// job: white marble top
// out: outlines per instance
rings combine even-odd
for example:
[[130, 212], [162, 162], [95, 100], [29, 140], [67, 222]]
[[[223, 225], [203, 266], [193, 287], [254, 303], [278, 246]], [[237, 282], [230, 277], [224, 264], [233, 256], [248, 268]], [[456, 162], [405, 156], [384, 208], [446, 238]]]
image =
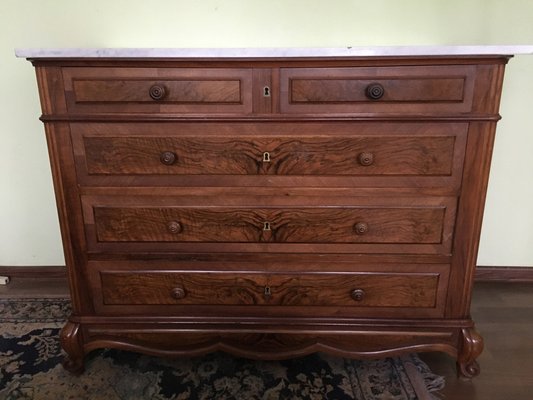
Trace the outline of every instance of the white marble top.
[[321, 48], [21, 48], [15, 49], [16, 56], [26, 58], [177, 58], [266, 58], [289, 57], [341, 57], [402, 56], [443, 56], [466, 55], [508, 55], [533, 54], [533, 45], [488, 45], [486, 46], [384, 46]]

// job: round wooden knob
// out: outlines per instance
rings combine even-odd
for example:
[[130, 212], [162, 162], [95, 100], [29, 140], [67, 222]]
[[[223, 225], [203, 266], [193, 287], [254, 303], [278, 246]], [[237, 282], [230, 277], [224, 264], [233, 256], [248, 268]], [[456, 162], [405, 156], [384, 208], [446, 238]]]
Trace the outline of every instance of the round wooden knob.
[[158, 85], [154, 85], [150, 87], [149, 92], [150, 97], [154, 100], [160, 100], [164, 98], [166, 94], [166, 92], [165, 87]]
[[351, 296], [353, 300], [359, 302], [363, 300], [365, 295], [365, 294], [364, 290], [360, 289], [355, 289], [351, 291]]
[[165, 165], [172, 165], [175, 163], [177, 159], [177, 155], [175, 153], [168, 151], [166, 151], [161, 153], [160, 158], [161, 163]]
[[368, 231], [368, 224], [364, 222], [359, 222], [355, 224], [353, 228], [356, 234], [361, 235], [366, 234]]
[[384, 89], [382, 85], [378, 83], [370, 83], [366, 88], [365, 93], [367, 97], [368, 98], [372, 100], [378, 100], [382, 98], [384, 94]]
[[373, 164], [374, 160], [374, 154], [369, 152], [363, 152], [358, 155], [358, 161], [360, 165], [364, 166], [368, 166]]
[[186, 293], [184, 289], [180, 287], [175, 287], [177, 288], [172, 289], [171, 294], [174, 299], [178, 300], [183, 299], [186, 295]]
[[175, 221], [171, 221], [167, 223], [167, 228], [170, 233], [175, 234], [182, 232], [183, 228], [181, 224], [179, 222]]

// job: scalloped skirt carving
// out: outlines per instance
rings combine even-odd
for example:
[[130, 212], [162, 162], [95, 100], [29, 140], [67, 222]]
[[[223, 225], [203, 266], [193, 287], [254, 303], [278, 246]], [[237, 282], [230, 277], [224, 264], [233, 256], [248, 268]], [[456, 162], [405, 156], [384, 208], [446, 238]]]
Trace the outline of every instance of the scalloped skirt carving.
[[[348, 358], [373, 358], [390, 357], [412, 352], [439, 351], [445, 352], [454, 357], [458, 357], [460, 348], [464, 350], [464, 332], [471, 332], [470, 328], [463, 328], [468, 322], [462, 321], [463, 327], [451, 326], [416, 326], [406, 323], [395, 326], [381, 327], [366, 323], [351, 326], [325, 325], [292, 326], [249, 324], [245, 327], [230, 323], [224, 327], [206, 324], [169, 323], [164, 321], [144, 323], [138, 322], [76, 324], [72, 322], [67, 323], [62, 334], [62, 343], [68, 355], [64, 368], [74, 373], [80, 373], [83, 369], [83, 356], [93, 350], [100, 348], [114, 348], [144, 353], [150, 355], [170, 357], [189, 357], [198, 356], [217, 351], [221, 351], [240, 357], [265, 360], [278, 360], [299, 357], [316, 352], [321, 352]], [[458, 359], [459, 372], [466, 376], [462, 367], [469, 368], [469, 358], [465, 358], [465, 353], [461, 353]]]

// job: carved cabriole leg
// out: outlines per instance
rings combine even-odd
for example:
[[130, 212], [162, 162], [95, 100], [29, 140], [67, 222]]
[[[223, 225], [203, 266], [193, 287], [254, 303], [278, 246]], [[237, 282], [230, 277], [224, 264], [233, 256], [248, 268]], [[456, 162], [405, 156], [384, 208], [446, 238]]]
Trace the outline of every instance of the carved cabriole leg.
[[472, 378], [476, 376], [480, 373], [480, 367], [476, 360], [483, 350], [483, 339], [479, 333], [473, 328], [464, 328], [461, 332], [462, 343], [457, 362], [457, 372], [459, 377]]
[[60, 338], [62, 347], [67, 354], [62, 364], [65, 369], [73, 374], [78, 375], [84, 372], [84, 355], [80, 324], [74, 322], [68, 321], [61, 331]]

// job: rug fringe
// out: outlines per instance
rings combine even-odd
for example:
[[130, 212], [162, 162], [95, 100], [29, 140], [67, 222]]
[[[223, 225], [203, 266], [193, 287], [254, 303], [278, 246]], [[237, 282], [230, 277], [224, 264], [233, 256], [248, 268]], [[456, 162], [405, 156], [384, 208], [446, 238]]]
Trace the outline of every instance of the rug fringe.
[[440, 400], [444, 397], [438, 392], [444, 389], [445, 384], [445, 380], [443, 376], [440, 376], [430, 372], [426, 372], [422, 371], [422, 368], [418, 368], [424, 380], [424, 382], [428, 391], [431, 395], [431, 400]]
[[[401, 357], [401, 359], [404, 364], [407, 373], [413, 381], [413, 386], [418, 395], [419, 400], [442, 400], [442, 395], [438, 392], [443, 389], [445, 385], [445, 381], [444, 377], [432, 373], [427, 365], [415, 354], [411, 354]], [[412, 373], [411, 369], [417, 370], [418, 374]]]

